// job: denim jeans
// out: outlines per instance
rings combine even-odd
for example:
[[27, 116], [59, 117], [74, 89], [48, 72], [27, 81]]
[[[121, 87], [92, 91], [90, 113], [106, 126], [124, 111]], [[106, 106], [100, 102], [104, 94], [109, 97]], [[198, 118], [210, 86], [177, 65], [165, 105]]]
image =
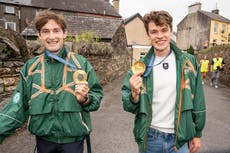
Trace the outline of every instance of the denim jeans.
[[220, 77], [220, 70], [215, 70], [217, 71], [212, 71], [211, 83], [215, 85], [218, 85], [218, 81]]
[[166, 133], [156, 130], [152, 128], [151, 127], [148, 133], [147, 142], [147, 148], [145, 152], [138, 152], [141, 153], [189, 153], [188, 144], [189, 143], [185, 143], [181, 148], [179, 148], [176, 152], [173, 147], [174, 147], [175, 135], [173, 134]]

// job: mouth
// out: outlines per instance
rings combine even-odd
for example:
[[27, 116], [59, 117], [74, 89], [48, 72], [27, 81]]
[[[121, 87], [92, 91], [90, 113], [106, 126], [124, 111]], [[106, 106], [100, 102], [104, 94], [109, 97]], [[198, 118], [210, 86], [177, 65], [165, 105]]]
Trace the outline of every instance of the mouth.
[[54, 45], [58, 44], [58, 41], [48, 41], [47, 43], [50, 45]]
[[157, 43], [155, 44], [159, 45], [163, 45], [166, 41], [164, 40], [159, 40], [155, 42]]
[[57, 40], [53, 40], [51, 41], [47, 41], [47, 44], [51, 45], [55, 45], [59, 43], [58, 42]]

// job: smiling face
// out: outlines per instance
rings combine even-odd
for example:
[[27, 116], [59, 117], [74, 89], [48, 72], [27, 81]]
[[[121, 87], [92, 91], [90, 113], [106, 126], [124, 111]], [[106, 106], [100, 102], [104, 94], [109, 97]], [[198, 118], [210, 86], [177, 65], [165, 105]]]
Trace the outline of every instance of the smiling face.
[[152, 46], [154, 46], [154, 51], [157, 56], [166, 56], [170, 50], [170, 38], [172, 34], [172, 31], [169, 25], [165, 24], [161, 25], [162, 26], [157, 25], [152, 21], [148, 23], [148, 30], [147, 34], [151, 42]]
[[64, 41], [64, 38], [66, 38], [67, 32], [62, 30], [61, 26], [56, 22], [52, 19], [50, 20], [48, 20], [48, 22], [42, 26], [40, 30], [38, 35], [41, 42], [44, 45], [45, 49], [55, 54], [56, 54], [62, 49]]

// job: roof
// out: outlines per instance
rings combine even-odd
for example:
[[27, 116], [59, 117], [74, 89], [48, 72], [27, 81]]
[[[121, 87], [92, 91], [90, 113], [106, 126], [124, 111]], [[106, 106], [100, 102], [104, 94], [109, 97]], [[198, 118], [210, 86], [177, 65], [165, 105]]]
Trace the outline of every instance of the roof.
[[[72, 35], [73, 36], [78, 35], [85, 32], [93, 32], [93, 33], [101, 38], [110, 39], [112, 38], [119, 27], [122, 23], [122, 19], [120, 18], [106, 18], [91, 16], [77, 15], [79, 16], [66, 16], [65, 19], [68, 24], [67, 23], [67, 27], [68, 35]], [[28, 27], [23, 30], [22, 35], [32, 36], [36, 36], [36, 30], [32, 22]]]
[[[67, 24], [67, 28], [68, 34], [75, 36], [80, 34], [84, 32], [92, 32], [101, 38], [111, 39], [119, 27], [122, 23], [122, 19], [120, 15], [116, 11], [112, 5], [108, 1], [102, 0], [0, 0], [0, 3], [4, 3], [9, 4], [25, 6], [29, 7], [44, 8], [42, 9], [50, 8], [53, 10], [63, 11], [71, 13], [72, 11], [72, 15], [68, 16], [66, 12], [65, 17]], [[29, 36], [36, 36], [36, 32], [35, 28], [33, 24], [30, 24], [27, 28], [23, 30], [22, 34]]]
[[131, 21], [136, 18], [138, 18], [142, 20], [143, 20], [141, 15], [138, 13], [135, 14], [125, 19], [124, 22], [125, 25], [129, 23]]
[[115, 33], [121, 25], [122, 23], [122, 19], [120, 18], [107, 18], [88, 16], [77, 16], [75, 20], [75, 22], [67, 21], [68, 23], [68, 33], [70, 33], [74, 35], [78, 35], [85, 32], [92, 32], [99, 36], [101, 38], [111, 38], [113, 37]]
[[96, 14], [111, 16], [121, 17], [116, 11], [112, 5], [107, 1], [103, 0], [0, 0], [0, 2], [10, 4], [28, 6], [42, 8], [50, 8], [58, 10], [68, 11], [79, 12], [89, 13]]
[[211, 19], [223, 22], [230, 23], [230, 20], [218, 14], [213, 13], [201, 10], [198, 12], [200, 12], [205, 15], [211, 18]]

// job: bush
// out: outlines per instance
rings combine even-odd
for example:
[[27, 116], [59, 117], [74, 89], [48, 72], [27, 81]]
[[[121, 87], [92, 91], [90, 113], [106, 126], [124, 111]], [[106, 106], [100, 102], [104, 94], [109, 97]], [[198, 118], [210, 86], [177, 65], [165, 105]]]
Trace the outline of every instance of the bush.
[[194, 55], [194, 49], [191, 44], [190, 46], [187, 50], [188, 53]]

